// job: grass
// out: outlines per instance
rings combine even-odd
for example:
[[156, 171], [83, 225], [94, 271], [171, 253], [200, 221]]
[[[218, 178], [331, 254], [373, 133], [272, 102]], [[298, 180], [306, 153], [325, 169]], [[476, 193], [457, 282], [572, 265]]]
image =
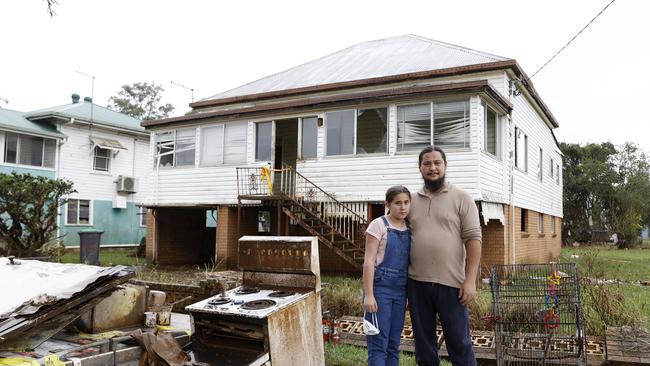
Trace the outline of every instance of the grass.
[[[343, 344], [335, 345], [331, 343], [325, 343], [325, 362], [326, 366], [362, 366], [367, 365], [367, 348]], [[400, 366], [416, 366], [415, 357], [413, 354], [409, 353], [401, 352], [400, 357]], [[443, 359], [440, 366], [451, 366], [451, 363]]]
[[[121, 265], [132, 266], [145, 265], [145, 258], [138, 258], [135, 254], [138, 248], [100, 248], [99, 261], [102, 266]], [[65, 263], [80, 263], [80, 255], [78, 250], [74, 250], [72, 251], [67, 251], [64, 255], [60, 257], [60, 262]]]
[[[576, 262], [580, 268], [585, 266], [585, 257], [590, 256], [595, 256], [601, 271], [604, 279], [615, 279], [628, 282], [643, 280], [650, 281], [650, 244], [641, 248], [620, 250], [614, 247], [606, 246], [589, 246], [573, 248], [563, 248], [562, 253], [562, 261], [567, 262]], [[576, 254], [579, 258], [569, 258]]]
[[[583, 305], [587, 318], [589, 335], [601, 335], [607, 325], [619, 325], [629, 321], [650, 330], [650, 286], [639, 286], [637, 281], [650, 280], [650, 241], [646, 241], [641, 248], [621, 250], [607, 246], [589, 246], [574, 248], [563, 248], [561, 262], [576, 262], [583, 278], [616, 279], [623, 283], [597, 286], [584, 283], [581, 291]], [[362, 315], [361, 300], [362, 276], [331, 276], [323, 275], [322, 309], [334, 317]], [[137, 279], [159, 282], [186, 284], [197, 284], [217, 270], [217, 266], [185, 266], [170, 268], [149, 267], [136, 273]], [[477, 298], [471, 304], [469, 310], [472, 329], [481, 330], [485, 329], [485, 324], [480, 318], [491, 313], [491, 292], [489, 286], [484, 285], [479, 288]], [[103, 248], [99, 250], [101, 265], [117, 265], [140, 266], [145, 264], [144, 259], [135, 256], [136, 248], [121, 249]], [[61, 257], [61, 263], [79, 263], [79, 251], [71, 251]], [[577, 254], [577, 258], [570, 257]], [[363, 352], [365, 358], [365, 348]]]

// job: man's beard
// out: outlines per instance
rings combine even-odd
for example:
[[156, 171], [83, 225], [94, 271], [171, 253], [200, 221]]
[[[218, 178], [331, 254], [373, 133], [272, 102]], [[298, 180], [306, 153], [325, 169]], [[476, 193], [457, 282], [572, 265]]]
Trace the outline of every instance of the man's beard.
[[445, 175], [444, 175], [439, 178], [434, 180], [430, 180], [425, 178], [423, 178], [425, 187], [428, 191], [433, 192], [437, 192], [440, 188], [444, 186], [445, 182]]

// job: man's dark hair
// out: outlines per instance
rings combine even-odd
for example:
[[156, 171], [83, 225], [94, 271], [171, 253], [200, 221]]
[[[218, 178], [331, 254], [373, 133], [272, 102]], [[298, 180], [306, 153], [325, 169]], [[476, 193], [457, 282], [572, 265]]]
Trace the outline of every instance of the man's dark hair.
[[431, 152], [436, 151], [440, 153], [446, 167], [447, 164], [446, 155], [444, 151], [439, 147], [435, 146], [427, 146], [420, 152], [419, 156], [419, 160], [418, 167], [422, 166], [423, 155]]

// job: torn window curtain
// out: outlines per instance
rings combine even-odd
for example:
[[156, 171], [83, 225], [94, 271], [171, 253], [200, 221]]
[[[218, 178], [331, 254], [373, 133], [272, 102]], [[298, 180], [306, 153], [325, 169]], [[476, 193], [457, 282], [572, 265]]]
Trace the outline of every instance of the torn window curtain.
[[196, 132], [195, 128], [188, 128], [173, 131], [169, 131], [156, 134], [156, 156], [157, 166], [166, 167], [194, 165], [195, 158], [196, 138]]
[[174, 166], [174, 137], [175, 131], [170, 131], [166, 132], [156, 133], [156, 158], [157, 166], [162, 167], [169, 167]]
[[434, 132], [433, 145], [445, 148], [465, 148], [469, 147], [469, 128], [470, 124], [469, 113], [469, 100], [459, 101], [439, 103], [434, 103], [433, 107], [434, 123]]
[[424, 104], [401, 106], [397, 106], [397, 119], [398, 123], [397, 134], [397, 151], [419, 150], [431, 144], [431, 104]]

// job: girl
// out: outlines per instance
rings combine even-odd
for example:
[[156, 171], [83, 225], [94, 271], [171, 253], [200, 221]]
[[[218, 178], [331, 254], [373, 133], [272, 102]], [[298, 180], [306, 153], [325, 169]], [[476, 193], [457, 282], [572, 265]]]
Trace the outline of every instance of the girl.
[[363, 286], [364, 290], [363, 307], [366, 320], [371, 321], [375, 312], [380, 333], [376, 335], [367, 335], [368, 359], [369, 366], [397, 366], [399, 362], [399, 353], [400, 337], [403, 327], [405, 318], [407, 273], [410, 253], [411, 235], [406, 218], [409, 213], [411, 197], [409, 190], [403, 186], [393, 186], [386, 191], [385, 204], [388, 210], [388, 214], [374, 220], [369, 225], [366, 232], [365, 257], [363, 267]]

